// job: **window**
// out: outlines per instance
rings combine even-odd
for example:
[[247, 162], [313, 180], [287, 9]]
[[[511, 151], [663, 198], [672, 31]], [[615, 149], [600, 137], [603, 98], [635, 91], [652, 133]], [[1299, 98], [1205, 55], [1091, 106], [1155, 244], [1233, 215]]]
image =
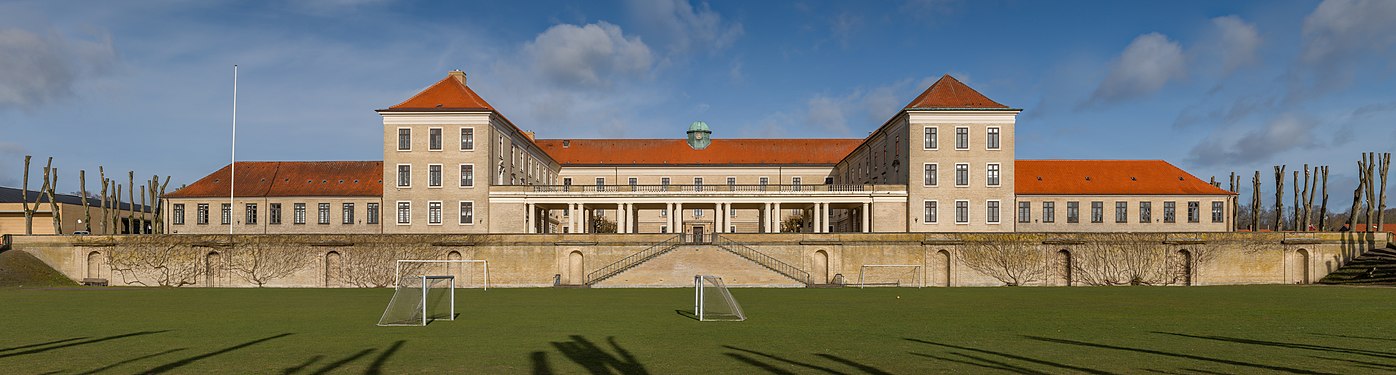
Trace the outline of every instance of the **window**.
[[1031, 219], [1031, 206], [1030, 202], [1018, 202], [1018, 223], [1030, 223]]
[[409, 224], [411, 215], [411, 202], [397, 202], [397, 224]]
[[938, 127], [924, 127], [924, 141], [923, 148], [929, 150], [933, 150], [938, 149]]
[[1079, 202], [1067, 202], [1067, 223], [1079, 223]]
[[671, 183], [671, 179], [668, 177], [662, 177], [661, 180], [661, 185], [667, 190]]
[[442, 224], [442, 202], [438, 201], [428, 201], [428, 224]]
[[960, 150], [964, 150], [969, 148], [969, 129], [966, 127], [956, 127], [956, 140], [955, 147]]
[[342, 224], [355, 224], [355, 203], [342, 203]]
[[1000, 149], [1000, 127], [988, 127], [987, 130], [987, 149], [991, 150], [995, 150]]
[[1117, 201], [1115, 209], [1115, 223], [1127, 223], [1128, 219], [1127, 208], [1128, 210], [1128, 203], [1123, 201]]
[[1224, 220], [1224, 203], [1220, 201], [1213, 201], [1212, 204], [1212, 223], [1222, 223]]
[[629, 178], [628, 179], [628, 183], [631, 188], [632, 191], [634, 191], [638, 184], [638, 179], [635, 177], [631, 177]]
[[185, 221], [185, 204], [174, 204], [173, 209], [172, 220], [174, 225], [183, 225]]
[[605, 178], [601, 177], [597, 177], [595, 180], [595, 184], [597, 192], [598, 191], [604, 191]]
[[428, 187], [442, 187], [442, 165], [438, 164], [432, 164], [428, 166]]
[[696, 218], [701, 218], [703, 215], [703, 210], [701, 209], [694, 209], [693, 212], [693, 217]]
[[460, 213], [459, 224], [473, 224], [473, 202], [469, 201], [463, 201], [459, 202], [460, 208]]
[[319, 224], [326, 225], [330, 224], [330, 203], [319, 203], [317, 206], [317, 223]]
[[1000, 164], [996, 163], [992, 163], [987, 165], [987, 171], [986, 175], [988, 177], [986, 182], [988, 186], [1000, 186]]
[[924, 186], [938, 186], [938, 164], [932, 163], [924, 164]]
[[1055, 202], [1043, 202], [1043, 214], [1042, 223], [1055, 223]]
[[1164, 203], [1164, 223], [1176, 223], [1176, 202], [1168, 201]]
[[443, 149], [443, 136], [441, 128], [429, 128], [429, 150], [435, 151], [439, 151]]
[[460, 187], [474, 187], [474, 174], [473, 165], [469, 164], [461, 164], [460, 167]]
[[932, 224], [937, 223], [937, 208], [938, 202], [929, 200], [924, 202], [924, 214], [923, 222], [928, 224]]
[[1097, 201], [1093, 201], [1091, 204], [1091, 223], [1103, 223], [1103, 202]]
[[198, 204], [196, 210], [197, 210], [196, 217], [196, 223], [200, 225], [208, 224], [209, 220], [209, 204]]
[[701, 192], [703, 188], [703, 178], [701, 177], [695, 177], [693, 181], [694, 185], [695, 191]]
[[293, 203], [293, 224], [306, 224], [306, 203]]
[[791, 183], [796, 187], [797, 191], [802, 182], [802, 178], [797, 176], [798, 177], [792, 177]]
[[659, 213], [660, 217], [667, 217], [668, 215], [668, 209], [666, 208], [662, 208]]
[[410, 187], [411, 185], [410, 176], [411, 178], [411, 166], [408, 164], [401, 164], [397, 166], [397, 187]]
[[[660, 228], [660, 232], [663, 233], [669, 233], [667, 225], [662, 225]], [[568, 228], [563, 228], [566, 229]]]
[[282, 208], [282, 203], [270, 203], [268, 213], [269, 223], [275, 225], [282, 224], [282, 218], [281, 214]]
[[379, 203], [366, 203], [366, 224], [378, 224], [379, 220]]
[[[825, 177], [824, 182], [825, 185], [832, 185], [833, 183], [833, 177]], [[895, 161], [894, 163], [894, 175], [895, 173], [895, 167], [897, 163]]]
[[398, 128], [398, 151], [410, 151], [411, 147], [411, 128]]
[[967, 224], [969, 221], [969, 201], [960, 200], [955, 202], [955, 220], [957, 224]]
[[764, 188], [764, 187], [768, 185], [769, 179], [768, 177], [760, 177], [759, 180], [759, 185]]
[[253, 203], [246, 203], [245, 206], [245, 215], [244, 224], [251, 225], [257, 224], [257, 217], [258, 215], [257, 204]]
[[955, 182], [956, 186], [968, 186], [969, 176], [969, 164], [955, 164]]
[[1139, 202], [1139, 223], [1152, 223], [1151, 214], [1151, 202]]
[[987, 222], [991, 224], [995, 224], [1000, 223], [1000, 201], [993, 200], [987, 201], [986, 208], [986, 218]]
[[735, 190], [736, 181], [736, 177], [727, 177], [726, 180], [729, 190]]
[[221, 205], [221, 224], [228, 225], [231, 221], [231, 203], [225, 203]]
[[1187, 211], [1188, 219], [1189, 223], [1200, 223], [1200, 203], [1194, 201], [1192, 202], [1188, 202], [1187, 205], [1188, 213]]
[[572, 185], [572, 178], [568, 177], [563, 179], [564, 192], [569, 190], [571, 185]]
[[474, 149], [474, 133], [473, 128], [461, 128], [461, 147], [460, 145], [462, 151], [469, 151]]

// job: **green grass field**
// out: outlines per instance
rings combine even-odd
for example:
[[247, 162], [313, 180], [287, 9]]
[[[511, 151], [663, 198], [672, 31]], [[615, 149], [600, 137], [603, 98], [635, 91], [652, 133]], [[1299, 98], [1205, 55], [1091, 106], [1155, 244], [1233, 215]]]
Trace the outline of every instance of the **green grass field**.
[[734, 289], [750, 319], [744, 322], [697, 322], [680, 313], [691, 308], [692, 289], [507, 289], [458, 291], [460, 320], [435, 322], [427, 327], [376, 327], [375, 323], [393, 291], [350, 289], [140, 289], [124, 288], [0, 289], [0, 372], [8, 374], [51, 373], [619, 373], [827, 373], [831, 374], [1022, 373], [1261, 373], [1340, 374], [1396, 372], [1396, 288], [1245, 286], [1213, 287], [829, 289]]

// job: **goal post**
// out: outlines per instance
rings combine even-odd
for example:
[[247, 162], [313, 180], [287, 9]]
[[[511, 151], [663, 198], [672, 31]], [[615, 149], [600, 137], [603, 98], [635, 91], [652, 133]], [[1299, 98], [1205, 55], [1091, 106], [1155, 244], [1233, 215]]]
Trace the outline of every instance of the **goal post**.
[[488, 290], [489, 280], [489, 269], [487, 260], [397, 260], [395, 267], [394, 286], [400, 285], [403, 279], [427, 275], [447, 275], [455, 277], [457, 286], [464, 288], [480, 287], [484, 290]]
[[396, 288], [393, 296], [378, 323], [379, 326], [425, 326], [431, 321], [440, 319], [455, 320], [455, 277], [449, 275], [421, 276], [403, 278]]
[[746, 318], [741, 308], [720, 277], [708, 275], [695, 275], [694, 280], [694, 315], [700, 321], [744, 321]]
[[910, 264], [871, 264], [860, 266], [858, 284], [861, 289], [867, 286], [887, 286], [900, 287], [904, 286], [921, 288], [925, 286], [925, 278], [922, 265]]

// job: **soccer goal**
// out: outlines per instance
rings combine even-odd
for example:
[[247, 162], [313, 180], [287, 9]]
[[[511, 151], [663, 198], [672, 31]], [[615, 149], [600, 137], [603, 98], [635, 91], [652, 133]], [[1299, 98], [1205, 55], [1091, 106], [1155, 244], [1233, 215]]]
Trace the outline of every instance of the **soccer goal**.
[[739, 305], [732, 296], [720, 277], [704, 275], [695, 275], [694, 281], [695, 289], [695, 300], [694, 315], [700, 321], [744, 321], [746, 318]]
[[877, 264], [875, 265], [861, 265], [859, 275], [858, 282], [860, 289], [869, 286], [914, 287], [924, 287], [925, 283], [921, 265], [907, 264]]
[[455, 277], [447, 275], [429, 276], [428, 275], [400, 279], [393, 296], [378, 323], [379, 326], [425, 326], [431, 321], [440, 319], [455, 320]]
[[400, 285], [403, 280], [427, 275], [432, 276], [440, 275], [453, 276], [457, 287], [464, 288], [479, 288], [487, 290], [489, 283], [489, 269], [487, 260], [397, 260], [395, 270], [395, 280], [394, 285]]

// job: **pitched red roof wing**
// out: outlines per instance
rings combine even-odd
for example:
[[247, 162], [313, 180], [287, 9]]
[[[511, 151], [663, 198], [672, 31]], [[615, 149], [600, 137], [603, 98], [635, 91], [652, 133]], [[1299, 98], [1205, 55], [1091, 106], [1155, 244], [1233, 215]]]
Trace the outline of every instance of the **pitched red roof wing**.
[[463, 75], [458, 79], [454, 74], [448, 76], [403, 102], [388, 108], [393, 110], [489, 110], [493, 112], [494, 108], [475, 92], [462, 82]]
[[1015, 192], [1019, 195], [1231, 195], [1232, 193], [1203, 181], [1165, 161], [1159, 160], [1016, 160], [1015, 165]]
[[[324, 161], [320, 162], [237, 162], [236, 169], [235, 197], [299, 197], [322, 196], [349, 196], [372, 197], [382, 195], [382, 181], [383, 169], [381, 161]], [[164, 196], [168, 198], [229, 197], [229, 165], [217, 171], [191, 184]]]
[[943, 76], [907, 105], [906, 109], [922, 108], [929, 109], [1009, 109], [1009, 107], [992, 100], [947, 74]]
[[693, 150], [683, 139], [580, 139], [566, 140], [553, 139], [535, 141], [540, 147], [562, 165], [759, 165], [763, 164], [784, 165], [834, 165], [861, 143], [861, 139], [715, 139], [705, 150]]

